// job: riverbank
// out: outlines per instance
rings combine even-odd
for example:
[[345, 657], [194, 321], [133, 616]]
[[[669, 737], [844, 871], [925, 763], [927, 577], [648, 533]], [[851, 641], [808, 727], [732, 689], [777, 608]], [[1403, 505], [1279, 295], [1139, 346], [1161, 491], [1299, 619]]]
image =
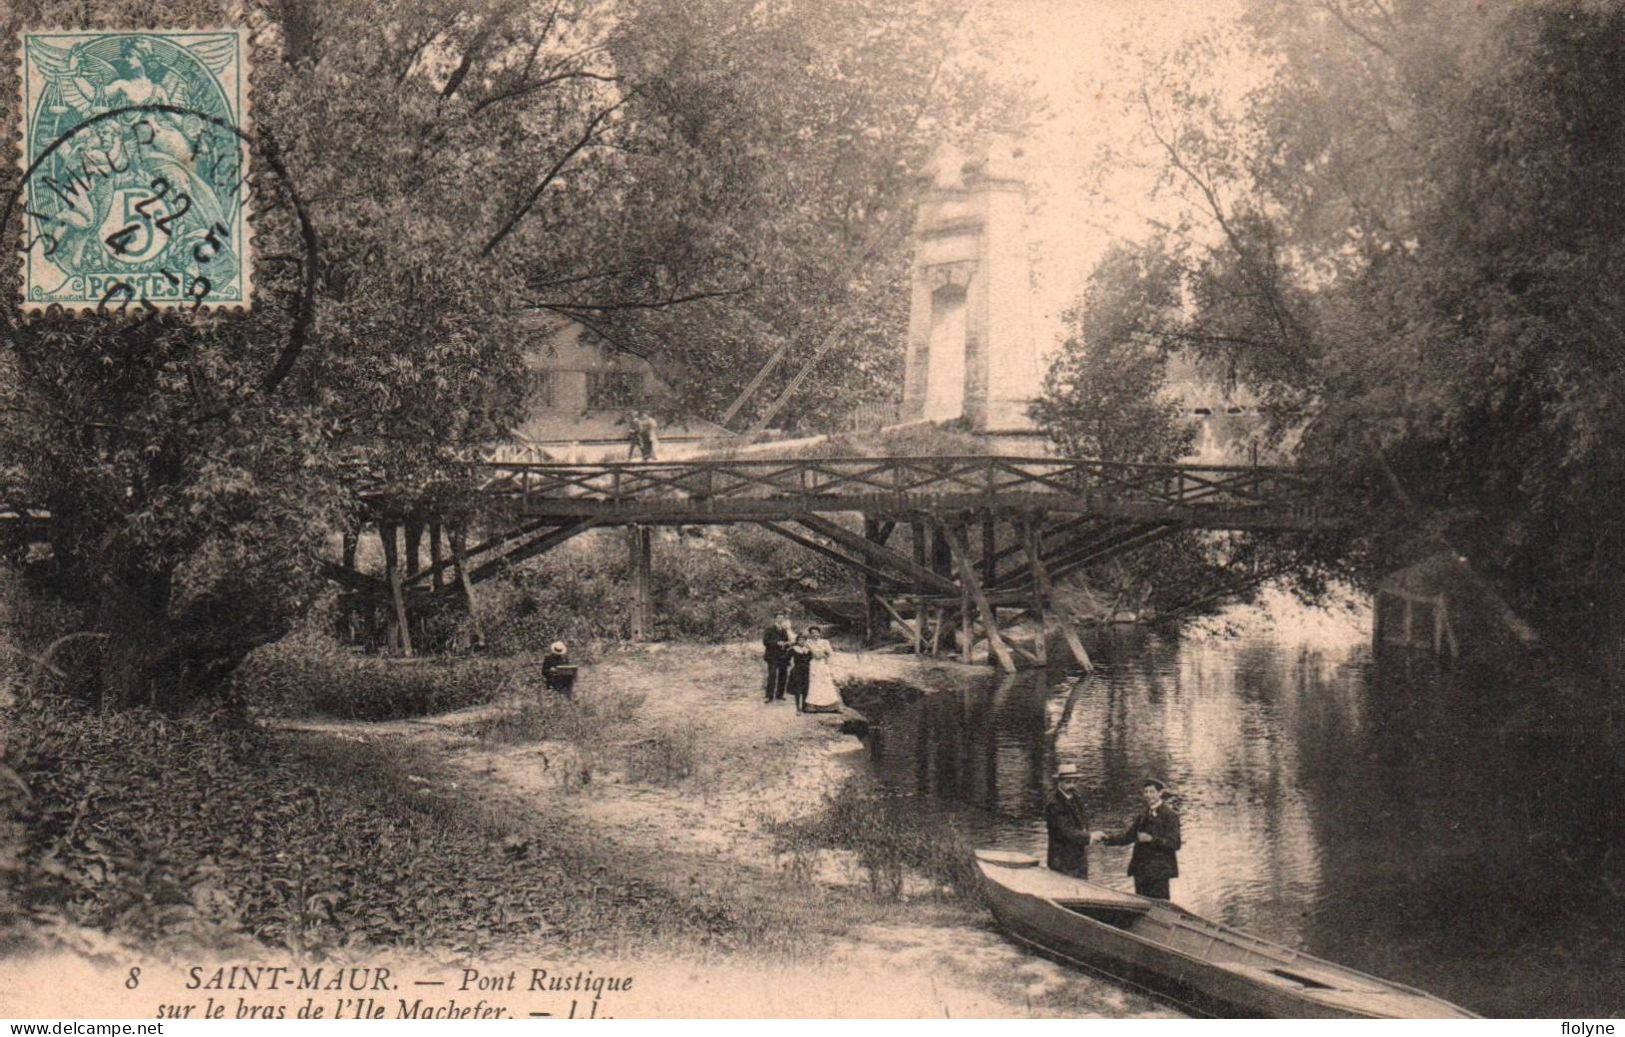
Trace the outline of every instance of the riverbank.
[[[384, 752], [402, 768], [401, 780], [506, 818], [513, 839], [579, 855], [602, 866], [606, 883], [634, 883], [692, 916], [719, 919], [714, 931], [682, 927], [651, 935], [635, 919], [558, 941], [510, 941], [500, 958], [564, 952], [649, 974], [647, 993], [618, 999], [617, 1015], [670, 1013], [680, 1004], [700, 1014], [847, 1016], [1133, 1016], [1170, 1014], [1165, 1008], [1104, 981], [1026, 954], [1000, 936], [981, 904], [959, 899], [919, 875], [909, 876], [900, 899], [876, 897], [855, 852], [785, 852], [772, 831], [817, 816], [843, 789], [867, 783], [862, 744], [841, 730], [842, 716], [796, 715], [789, 701], [766, 705], [761, 701], [759, 646], [650, 645], [618, 651], [582, 671], [577, 696], [582, 707], [598, 709], [587, 725], [571, 729], [522, 690], [497, 703], [426, 720], [382, 723], [306, 722], [284, 725], [296, 737]], [[965, 681], [980, 670], [889, 655], [839, 653], [834, 663], [842, 677], [868, 680]]]

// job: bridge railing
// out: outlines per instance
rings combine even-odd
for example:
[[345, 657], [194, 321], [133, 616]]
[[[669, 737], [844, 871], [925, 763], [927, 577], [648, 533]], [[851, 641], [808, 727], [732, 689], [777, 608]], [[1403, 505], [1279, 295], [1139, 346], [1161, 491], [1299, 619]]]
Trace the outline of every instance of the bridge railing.
[[1017, 494], [1141, 502], [1171, 506], [1292, 507], [1314, 504], [1315, 474], [1298, 469], [1254, 466], [1162, 465], [988, 455], [959, 456], [812, 458], [574, 464], [509, 462], [483, 462], [486, 493], [530, 503], [563, 498], [619, 503], [710, 500], [716, 502], [778, 499], [984, 497], [991, 503]]

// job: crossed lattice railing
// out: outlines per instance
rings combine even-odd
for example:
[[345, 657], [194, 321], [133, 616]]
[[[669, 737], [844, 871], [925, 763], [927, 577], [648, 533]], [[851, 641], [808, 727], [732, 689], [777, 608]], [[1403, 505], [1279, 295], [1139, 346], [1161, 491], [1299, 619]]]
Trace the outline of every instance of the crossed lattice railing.
[[534, 504], [560, 498], [600, 501], [608, 505], [703, 500], [712, 502], [780, 500], [826, 506], [842, 498], [865, 499], [986, 498], [991, 506], [1014, 496], [1031, 495], [1142, 502], [1180, 508], [1198, 506], [1315, 508], [1318, 504], [1315, 474], [1298, 469], [1252, 466], [1170, 465], [1132, 464], [1089, 460], [974, 455], [913, 457], [710, 460], [585, 464], [484, 462], [486, 493]]

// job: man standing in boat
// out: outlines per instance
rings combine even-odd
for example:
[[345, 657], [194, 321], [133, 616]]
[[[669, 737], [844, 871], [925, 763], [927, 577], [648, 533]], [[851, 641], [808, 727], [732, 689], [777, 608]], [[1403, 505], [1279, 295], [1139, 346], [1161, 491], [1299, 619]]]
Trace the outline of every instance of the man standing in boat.
[[1108, 845], [1134, 845], [1127, 873], [1134, 879], [1135, 892], [1142, 896], [1166, 900], [1170, 899], [1169, 881], [1178, 875], [1177, 852], [1181, 844], [1179, 814], [1165, 796], [1166, 785], [1152, 777], [1141, 787], [1146, 807], [1122, 832], [1112, 835], [1097, 830], [1090, 833], [1090, 840]]
[[1047, 865], [1048, 869], [1079, 878], [1088, 878], [1088, 847], [1091, 840], [1087, 813], [1081, 798], [1081, 775], [1077, 765], [1063, 764], [1056, 768], [1054, 788], [1045, 802], [1045, 815], [1048, 832]]

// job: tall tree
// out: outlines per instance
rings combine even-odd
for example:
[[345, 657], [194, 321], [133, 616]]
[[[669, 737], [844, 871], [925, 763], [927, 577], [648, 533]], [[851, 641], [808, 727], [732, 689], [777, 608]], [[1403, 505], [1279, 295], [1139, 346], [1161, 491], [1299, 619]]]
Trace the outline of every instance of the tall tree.
[[1158, 311], [1178, 311], [1178, 268], [1150, 250], [1119, 249], [1107, 257], [1096, 269], [1082, 301], [1064, 316], [1070, 331], [1047, 375], [1042, 397], [1033, 406], [1033, 417], [1066, 455], [1120, 462], [1169, 463], [1188, 455], [1196, 429], [1182, 414], [1184, 408], [1165, 392], [1165, 355], [1161, 343], [1144, 332], [1139, 323]]
[[[249, 314], [25, 320], [7, 305], [0, 452], [8, 501], [49, 507], [56, 568], [47, 589], [81, 609], [86, 627], [110, 636], [103, 690], [125, 700], [175, 706], [215, 690], [248, 648], [283, 631], [313, 591], [326, 534], [367, 508], [375, 517], [468, 502], [467, 455], [512, 426], [527, 335], [514, 314], [541, 306], [649, 353], [694, 405], [725, 400], [778, 341], [808, 342], [821, 314], [860, 302], [873, 269], [896, 272], [894, 226], [935, 119], [982, 110], [964, 93], [971, 75], [943, 70], [956, 19], [952, 3], [780, 3], [575, 0], [411, 0], [386, 6], [266, 0], [245, 9], [255, 47], [252, 183], [259, 289]], [[867, 350], [825, 370], [825, 410], [869, 391], [887, 366], [873, 337]], [[101, 24], [78, 3], [30, 0], [0, 11], [0, 29]], [[165, 11], [174, 24], [228, 24], [245, 10], [223, 0], [182, 0]], [[896, 327], [896, 312], [875, 292], [853, 326], [860, 338]], [[16, 126], [14, 68], [0, 78], [0, 120]], [[0, 270], [0, 292], [16, 297], [16, 265]]]
[[[738, 425], [762, 413], [832, 334], [834, 348], [798, 389], [786, 423], [825, 429], [858, 403], [891, 398], [898, 383], [907, 321], [909, 236], [922, 175], [933, 150], [942, 143], [964, 143], [995, 127], [1018, 128], [1036, 112], [1018, 96], [993, 87], [969, 24], [975, 20], [982, 0], [837, 0], [766, 5], [737, 0], [704, 0], [678, 5], [653, 0], [632, 5], [627, 38], [641, 42], [617, 57], [643, 86], [634, 117], [656, 119], [698, 164], [685, 173], [707, 195], [694, 222], [670, 226], [670, 264], [641, 274], [683, 281], [688, 264], [720, 261], [711, 296], [684, 307], [621, 309], [601, 314], [610, 328], [636, 341], [672, 373], [686, 407], [717, 417], [767, 360], [782, 350], [785, 358], [742, 409]], [[714, 241], [720, 250], [695, 248]]]
[[1420, 555], [1446, 550], [1460, 555], [1505, 600], [1511, 628], [1527, 636], [1594, 646], [1617, 643], [1625, 549], [1607, 502], [1619, 493], [1625, 395], [1620, 362], [1621, 134], [1619, 130], [1625, 14], [1614, 4], [1556, 0], [1489, 8], [1459, 0], [1318, 0], [1314, 3], [1254, 0], [1247, 23], [1257, 58], [1274, 69], [1265, 86], [1229, 108], [1199, 90], [1149, 90], [1138, 99], [1170, 184], [1184, 187], [1193, 219], [1149, 247], [1180, 258], [1181, 312], [1142, 310], [1140, 328], [1169, 347], [1196, 348], [1262, 394], [1279, 434], [1292, 434], [1300, 460], [1328, 468], [1361, 524], [1357, 557], [1368, 579]]

